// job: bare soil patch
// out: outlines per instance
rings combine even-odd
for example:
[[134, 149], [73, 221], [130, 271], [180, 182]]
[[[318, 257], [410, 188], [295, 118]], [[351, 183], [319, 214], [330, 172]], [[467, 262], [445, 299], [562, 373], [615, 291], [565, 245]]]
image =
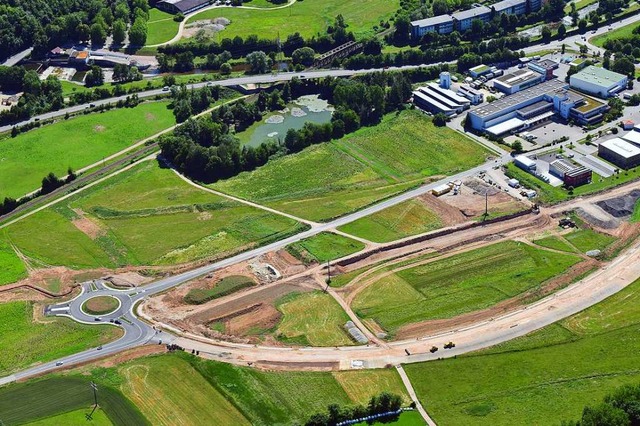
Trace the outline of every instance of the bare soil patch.
[[509, 213], [524, 210], [527, 206], [523, 203], [515, 199], [508, 194], [497, 189], [476, 178], [471, 178], [464, 181], [457, 196], [450, 192], [439, 197], [438, 199], [457, 209], [466, 219], [474, 219], [480, 217], [485, 211], [485, 202], [487, 202], [489, 212]]
[[130, 288], [136, 287], [147, 283], [153, 280], [153, 277], [143, 275], [137, 272], [129, 271], [105, 277], [103, 279], [108, 282], [115, 287]]
[[154, 121], [156, 120], [156, 116], [154, 114], [147, 112], [146, 114], [145, 112], [145, 117], [146, 121]]
[[106, 127], [102, 125], [97, 125], [93, 127], [94, 132], [100, 133], [106, 130]]
[[75, 219], [72, 222], [75, 227], [86, 235], [93, 240], [101, 236], [106, 235], [106, 230], [102, 228], [99, 224], [86, 217], [85, 213], [80, 209], [76, 209], [72, 210], [79, 216]]

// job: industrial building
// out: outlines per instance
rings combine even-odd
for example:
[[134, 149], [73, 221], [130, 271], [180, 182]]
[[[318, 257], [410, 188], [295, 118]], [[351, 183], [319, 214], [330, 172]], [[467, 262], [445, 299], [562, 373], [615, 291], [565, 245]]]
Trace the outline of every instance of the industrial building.
[[460, 86], [459, 90], [458, 90], [457, 94], [466, 98], [469, 99], [472, 105], [478, 105], [484, 101], [484, 95], [482, 92], [472, 88], [468, 86]]
[[440, 34], [447, 34], [453, 32], [454, 28], [454, 24], [453, 17], [449, 15], [441, 15], [434, 17], [428, 18], [411, 22], [411, 34], [414, 39], [418, 39], [429, 32], [434, 32]]
[[514, 162], [516, 166], [530, 173], [535, 173], [537, 168], [536, 163], [536, 162], [529, 158], [523, 155], [519, 155], [514, 158]]
[[471, 29], [473, 20], [479, 20], [485, 23], [489, 22], [491, 18], [492, 13], [492, 9], [485, 6], [478, 6], [467, 10], [459, 12], [453, 13], [452, 15], [454, 22], [454, 26], [457, 31], [462, 32]]
[[434, 113], [443, 113], [448, 116], [452, 116], [462, 112], [470, 107], [470, 100], [457, 95], [456, 93], [448, 89], [442, 88], [434, 83], [428, 83], [426, 86], [420, 87], [413, 93], [413, 101], [416, 106], [424, 110]]
[[627, 133], [626, 134], [621, 136], [621, 139], [625, 140], [625, 141], [640, 147], [640, 132], [631, 130]]
[[538, 84], [546, 80], [545, 75], [529, 69], [520, 69], [497, 78], [493, 80], [493, 87], [506, 94], [510, 95]]
[[493, 11], [496, 16], [503, 14], [512, 15], [521, 15], [527, 12], [527, 0], [503, 0], [490, 6]]
[[591, 182], [592, 176], [592, 171], [584, 166], [576, 165], [565, 159], [557, 159], [549, 163], [549, 172], [563, 181], [566, 186], [576, 187]]
[[553, 98], [554, 108], [559, 114], [563, 118], [567, 120], [573, 120], [580, 125], [585, 125], [596, 124], [603, 120], [605, 112], [609, 109], [608, 105], [585, 95], [571, 90], [564, 90], [556, 93]]
[[598, 148], [598, 155], [604, 159], [623, 169], [628, 169], [640, 165], [640, 148], [620, 138], [614, 138], [601, 143]]
[[[487, 132], [496, 136], [509, 132], [514, 132], [520, 129], [529, 127], [549, 118], [555, 113], [547, 108], [554, 108], [546, 105], [552, 102], [554, 92], [567, 88], [567, 84], [557, 79], [553, 79], [508, 96], [506, 96], [491, 103], [486, 103], [468, 112], [467, 120], [473, 129]], [[537, 103], [544, 100], [546, 104]], [[532, 106], [533, 108], [526, 108]]]
[[570, 86], [577, 90], [603, 98], [607, 98], [626, 88], [628, 79], [625, 75], [591, 65], [585, 68], [581, 71], [570, 76]]
[[476, 66], [469, 69], [469, 75], [474, 78], [477, 78], [492, 72], [492, 68], [486, 65], [482, 64]]
[[548, 59], [542, 59], [544, 60], [532, 61], [527, 64], [528, 68], [541, 74], [545, 75], [545, 80], [549, 80], [555, 77], [553, 71], [559, 67], [558, 63], [552, 60]]
[[208, 6], [211, 2], [208, 0], [161, 0], [156, 5], [157, 8], [166, 12], [176, 14], [178, 13], [187, 14]]

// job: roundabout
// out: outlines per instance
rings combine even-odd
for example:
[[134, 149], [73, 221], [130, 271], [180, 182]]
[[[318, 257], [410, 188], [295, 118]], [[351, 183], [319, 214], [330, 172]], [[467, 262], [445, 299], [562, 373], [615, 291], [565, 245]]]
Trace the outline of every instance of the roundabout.
[[110, 314], [116, 311], [121, 305], [120, 300], [114, 297], [106, 295], [107, 296], [98, 296], [87, 299], [82, 305], [81, 308], [84, 313], [95, 316], [106, 315]]

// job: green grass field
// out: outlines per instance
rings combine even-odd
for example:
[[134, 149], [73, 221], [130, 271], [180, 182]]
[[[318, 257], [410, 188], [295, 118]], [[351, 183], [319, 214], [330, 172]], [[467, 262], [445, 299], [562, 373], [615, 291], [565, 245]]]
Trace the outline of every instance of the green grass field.
[[6, 238], [29, 257], [51, 265], [64, 265], [76, 268], [86, 268], [149, 264], [173, 264], [223, 256], [260, 244], [272, 241], [301, 230], [301, 225], [290, 219], [230, 201], [189, 185], [168, 169], [160, 168], [156, 162], [149, 161], [106, 181], [51, 208], [40, 212], [5, 229]]
[[21, 259], [17, 255], [13, 248], [6, 243], [0, 240], [0, 286], [6, 284], [15, 282], [27, 276], [27, 271], [25, 266]]
[[436, 422], [441, 425], [502, 425], [559, 424], [562, 420], [579, 419], [584, 406], [599, 403], [603, 397], [619, 385], [639, 382], [640, 376], [637, 360], [640, 342], [637, 338], [637, 330], [640, 323], [640, 282], [637, 281], [614, 296], [572, 317], [528, 335], [479, 353], [442, 361], [408, 365], [405, 368], [420, 399]]
[[636, 22], [632, 23], [612, 31], [607, 32], [589, 39], [589, 42], [595, 46], [602, 47], [607, 40], [612, 39], [627, 38], [633, 35], [632, 31], [640, 25]]
[[[146, 425], [150, 424], [134, 405], [118, 391], [108, 386], [98, 385], [100, 412], [96, 417], [96, 421], [89, 423], [84, 418], [84, 414], [90, 412], [94, 399], [90, 384], [90, 379], [85, 377], [54, 377], [10, 385], [0, 389], [0, 408], [3, 424], [7, 426], [16, 425], [42, 420], [38, 425], [61, 425], [88, 424], [126, 426], [131, 425]], [[61, 423], [55, 423], [56, 419], [61, 419]]]
[[564, 240], [554, 236], [550, 236], [535, 240], [532, 242], [540, 246], [562, 251], [573, 253], [575, 253], [575, 249], [564, 241]]
[[[348, 26], [347, 30], [352, 32], [358, 37], [374, 35], [373, 27], [390, 18], [399, 6], [399, 0], [306, 0], [297, 2], [290, 7], [271, 10], [252, 10], [236, 8], [213, 9], [194, 14], [188, 18], [189, 22], [222, 17], [229, 19], [232, 23], [219, 34], [220, 39], [240, 36], [244, 38], [249, 35], [256, 34], [263, 38], [275, 39], [278, 35], [282, 38], [299, 31], [304, 38], [319, 34], [325, 34], [329, 25], [333, 25], [336, 16], [341, 14]], [[254, 6], [250, 3], [246, 6]]]
[[68, 426], [83, 426], [87, 425], [100, 426], [112, 426], [113, 424], [102, 409], [98, 408], [94, 413], [91, 420], [87, 420], [86, 416], [90, 411], [89, 409], [85, 409], [73, 411], [28, 423], [26, 426], [57, 426], [61, 425]]
[[410, 200], [357, 220], [339, 228], [341, 231], [375, 242], [381, 243], [388, 242], [414, 235], [431, 231], [442, 227], [442, 222], [438, 216], [418, 200]]
[[352, 306], [359, 316], [372, 319], [392, 333], [404, 325], [430, 319], [448, 318], [489, 307], [501, 301], [534, 289], [547, 280], [559, 274], [580, 261], [577, 256], [556, 254], [518, 242], [509, 241], [495, 244], [401, 271], [381, 279], [362, 291], [354, 300]]
[[132, 143], [154, 134], [175, 124], [172, 112], [168, 110], [166, 102], [152, 102], [142, 104], [134, 108], [124, 108], [96, 114], [85, 115], [50, 125], [1, 141], [0, 146], [0, 199], [7, 197], [17, 198], [39, 188], [42, 180], [50, 171], [60, 176], [65, 176], [69, 166], [76, 170], [89, 165], [130, 146]]
[[45, 362], [109, 342], [119, 337], [122, 333], [118, 328], [109, 326], [89, 326], [80, 324], [65, 318], [50, 319], [45, 322], [35, 321], [33, 304], [29, 302], [8, 302], [0, 305], [0, 370], [0, 377], [21, 368], [25, 368], [36, 362]]
[[581, 229], [570, 233], [565, 236], [566, 240], [579, 250], [580, 252], [584, 253], [588, 251], [598, 249], [603, 250], [617, 239], [615, 237], [594, 231], [590, 229]]
[[151, 8], [149, 11], [149, 19], [147, 23], [148, 28], [146, 44], [149, 45], [153, 45], [163, 43], [169, 41], [178, 33], [179, 23], [173, 20], [174, 15], [162, 11], [156, 8]]
[[310, 147], [299, 153], [279, 158], [258, 169], [212, 185], [215, 189], [258, 202], [288, 213], [311, 220], [325, 220], [353, 211], [422, 183], [427, 177], [454, 173], [482, 163], [488, 153], [473, 141], [445, 127], [438, 128], [432, 125], [430, 119], [419, 112], [408, 110], [399, 115], [391, 114], [386, 116], [378, 126], [361, 129], [337, 141]]
[[320, 291], [316, 291], [308, 293], [293, 293], [286, 296], [275, 305], [282, 312], [283, 316], [275, 331], [276, 337], [288, 343], [315, 346], [338, 346], [354, 344], [344, 327], [349, 318], [336, 301], [329, 295]]
[[245, 288], [255, 285], [256, 284], [250, 277], [239, 275], [241, 276], [229, 276], [222, 279], [215, 284], [215, 286], [209, 289], [193, 289], [189, 291], [185, 297], [185, 302], [192, 304], [201, 304], [216, 298], [222, 297]]
[[356, 423], [355, 425], [365, 426], [366, 425], [380, 426], [384, 425], [405, 426], [421, 426], [425, 425], [425, 421], [422, 418], [419, 412], [415, 411], [406, 411], [401, 414], [396, 421], [391, 422], [387, 420], [370, 422], [366, 422]]
[[340, 235], [328, 232], [324, 232], [292, 244], [286, 247], [288, 252], [300, 260], [306, 263], [316, 261], [321, 263], [334, 260], [355, 253], [364, 249], [365, 245], [359, 241]]
[[154, 425], [165, 425], [169, 426], [178, 424], [189, 425], [207, 424], [216, 425], [250, 425], [244, 416], [222, 395], [213, 387], [186, 361], [177, 357], [167, 357], [157, 356], [132, 361], [119, 367], [119, 374], [124, 378], [124, 382], [120, 386], [120, 391], [133, 401], [147, 419]]

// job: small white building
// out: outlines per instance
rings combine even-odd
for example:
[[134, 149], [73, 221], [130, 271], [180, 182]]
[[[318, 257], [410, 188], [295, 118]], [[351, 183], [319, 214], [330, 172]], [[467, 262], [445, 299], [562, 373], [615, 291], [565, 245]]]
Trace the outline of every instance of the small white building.
[[520, 168], [528, 172], [535, 172], [537, 168], [536, 162], [529, 158], [524, 155], [519, 155], [514, 158], [514, 163]]

